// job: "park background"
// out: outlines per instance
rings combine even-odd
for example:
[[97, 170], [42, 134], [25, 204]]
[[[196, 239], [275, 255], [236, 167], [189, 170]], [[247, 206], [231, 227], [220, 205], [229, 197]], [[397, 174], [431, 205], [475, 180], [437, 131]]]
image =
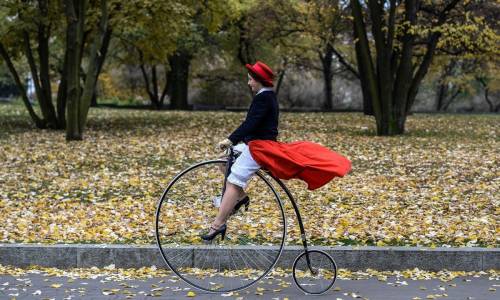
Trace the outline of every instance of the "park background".
[[[261, 59], [276, 71], [276, 90], [282, 111], [280, 122], [280, 141], [307, 140], [320, 143], [348, 157], [353, 163], [352, 173], [314, 192], [307, 191], [303, 182], [293, 180], [288, 183], [303, 212], [307, 231], [314, 244], [333, 245], [499, 246], [495, 217], [498, 213], [499, 169], [498, 137], [500, 98], [498, 63], [498, 1], [384, 1], [385, 5], [353, 1], [110, 1], [39, 1], [3, 1], [0, 5], [0, 59], [0, 91], [3, 100], [0, 105], [0, 238], [1, 242], [83, 243], [154, 243], [153, 219], [156, 202], [171, 178], [189, 164], [218, 155], [212, 146], [229, 134], [243, 119], [251, 98], [244, 65]], [[290, 219], [290, 243], [299, 243], [298, 229]]]

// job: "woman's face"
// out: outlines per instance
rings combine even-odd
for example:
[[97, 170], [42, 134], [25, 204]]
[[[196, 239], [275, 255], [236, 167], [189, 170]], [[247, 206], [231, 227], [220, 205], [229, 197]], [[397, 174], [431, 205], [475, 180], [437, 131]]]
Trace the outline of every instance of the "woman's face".
[[248, 76], [248, 87], [249, 85], [252, 91], [252, 92], [256, 93], [262, 88], [262, 84], [254, 79], [254, 78], [249, 75]]

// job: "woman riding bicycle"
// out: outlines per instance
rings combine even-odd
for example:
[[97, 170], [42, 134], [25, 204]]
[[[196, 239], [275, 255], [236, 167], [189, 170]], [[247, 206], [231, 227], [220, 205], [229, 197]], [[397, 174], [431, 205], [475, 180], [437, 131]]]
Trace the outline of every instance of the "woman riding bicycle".
[[249, 71], [248, 84], [255, 94], [245, 120], [229, 137], [218, 144], [219, 149], [225, 149], [235, 144], [233, 149], [241, 153], [236, 159], [230, 170], [230, 174], [227, 178], [227, 184], [216, 219], [212, 223], [209, 233], [200, 237], [209, 242], [221, 233], [223, 239], [226, 231], [226, 219], [243, 205], [248, 206], [250, 200], [244, 191], [250, 178], [261, 168], [265, 168], [275, 177], [281, 179], [289, 179], [296, 178], [307, 182], [309, 190], [314, 190], [324, 185], [336, 177], [342, 177], [351, 170], [351, 163], [347, 158], [321, 145], [307, 141], [300, 141], [288, 143], [283, 143], [276, 141], [278, 134], [279, 108], [275, 94], [272, 89], [274, 74], [268, 66], [258, 61], [253, 66], [248, 64], [246, 66]]
[[[350, 160], [314, 142], [300, 141], [285, 143], [278, 141], [279, 106], [272, 88], [274, 75], [271, 69], [259, 60], [254, 65], [246, 65], [248, 72], [248, 83], [254, 96], [244, 121], [228, 138], [217, 144], [220, 149], [229, 149], [226, 159], [217, 159], [199, 162], [190, 166], [175, 176], [163, 193], [156, 212], [156, 236], [158, 245], [165, 261], [175, 274], [192, 286], [208, 292], [226, 293], [241, 290], [254, 284], [268, 274], [277, 263], [284, 249], [287, 225], [284, 207], [279, 192], [284, 192], [289, 200], [297, 218], [304, 250], [294, 261], [292, 269], [294, 281], [301, 290], [309, 294], [323, 294], [335, 283], [337, 268], [332, 257], [322, 250], [308, 250], [305, 228], [300, 215], [299, 208], [290, 191], [280, 179], [300, 179], [306, 181], [309, 191], [323, 186], [335, 177], [345, 176], [351, 167]], [[226, 222], [230, 222], [232, 229], [228, 240], [213, 247], [204, 245], [219, 236], [225, 238], [227, 227]], [[250, 212], [228, 221], [229, 217], [245, 205], [247, 211], [250, 200], [248, 194], [252, 196], [252, 207]], [[245, 276], [225, 273], [232, 270], [245, 270]], [[211, 223], [209, 232], [201, 235], [199, 229], [207, 226], [207, 221]], [[217, 201], [222, 190], [222, 200], [216, 212]], [[232, 279], [228, 282], [222, 274], [228, 274]], [[201, 276], [201, 272], [208, 272], [209, 276]]]
[[209, 233], [200, 237], [203, 239], [209, 241], [213, 240], [220, 233], [224, 239], [226, 228], [226, 221], [233, 211], [237, 210], [243, 205], [248, 206], [250, 200], [244, 190], [249, 180], [261, 167], [253, 158], [249, 149], [248, 143], [253, 140], [267, 140], [276, 141], [278, 135], [279, 107], [273, 88], [273, 84], [274, 74], [270, 67], [258, 60], [254, 65], [247, 64], [248, 74], [248, 84], [252, 91], [255, 95], [249, 108], [246, 118], [242, 123], [229, 137], [218, 143], [218, 148], [222, 150], [234, 145], [234, 150], [241, 153], [237, 158], [231, 168], [231, 172], [227, 180], [226, 188], [222, 198], [218, 213], [210, 228]]

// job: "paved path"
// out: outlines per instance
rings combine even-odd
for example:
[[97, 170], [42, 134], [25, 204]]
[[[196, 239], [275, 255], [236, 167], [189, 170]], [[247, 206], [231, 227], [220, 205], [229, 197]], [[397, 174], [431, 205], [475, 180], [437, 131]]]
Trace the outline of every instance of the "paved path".
[[[356, 280], [344, 280], [338, 279], [333, 289], [323, 296], [306, 296], [295, 287], [291, 277], [266, 279], [254, 286], [237, 294], [227, 295], [216, 295], [204, 293], [192, 289], [172, 275], [161, 278], [156, 277], [143, 280], [120, 280], [98, 276], [88, 279], [51, 276], [44, 274], [25, 274], [16, 277], [9, 275], [0, 275], [0, 299], [138, 299], [185, 299], [290, 299], [332, 299], [336, 300], [359, 299], [381, 300], [402, 299], [467, 299], [472, 300], [499, 299], [500, 280], [486, 275], [479, 277], [461, 277], [445, 282], [438, 279], [428, 280], [413, 280], [400, 277], [388, 277], [386, 281], [380, 281], [375, 278]], [[194, 292], [193, 298], [187, 296]]]

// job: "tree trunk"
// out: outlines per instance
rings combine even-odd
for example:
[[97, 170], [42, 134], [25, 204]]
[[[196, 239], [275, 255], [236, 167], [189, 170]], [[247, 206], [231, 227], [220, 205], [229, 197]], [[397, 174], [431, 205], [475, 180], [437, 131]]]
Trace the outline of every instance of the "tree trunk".
[[[36, 95], [42, 114], [44, 122], [48, 128], [54, 129], [58, 129], [58, 120], [54, 106], [52, 102], [49, 69], [49, 53], [50, 23], [48, 26], [46, 22], [38, 22], [35, 30], [22, 29], [22, 36], [24, 43], [24, 50], [30, 69], [31, 74], [35, 87]], [[37, 66], [31, 45], [31, 40], [30, 32], [36, 32], [37, 50], [39, 60]], [[39, 13], [43, 16], [48, 15], [48, 4], [47, 0], [39, 0], [38, 5]], [[19, 18], [23, 20], [27, 17], [20, 12]]]
[[[393, 44], [396, 37], [396, 14], [398, 2], [394, 0], [390, 0], [388, 10], [380, 1], [368, 1], [367, 8], [372, 26], [371, 34], [375, 51], [375, 62], [373, 61], [367, 36], [362, 7], [358, 0], [350, 1], [353, 20], [354, 36], [356, 40], [355, 49], [363, 95], [365, 104], [370, 100], [376, 122], [378, 135], [395, 135], [404, 133], [406, 119], [415, 100], [421, 82], [427, 72], [433, 57], [440, 35], [439, 31], [430, 31], [426, 45], [426, 50], [417, 68], [412, 62], [415, 36], [410, 32], [400, 32], [401, 48], [395, 48]], [[404, 6], [405, 12], [404, 23], [412, 26], [416, 25], [418, 5], [417, 0], [404, 0]], [[448, 12], [456, 6], [459, 0], [451, 0], [439, 14], [437, 22], [433, 25], [440, 26], [446, 21]]]
[[45, 121], [38, 117], [31, 104], [29, 101], [26, 90], [24, 85], [19, 77], [18, 73], [13, 64], [6, 50], [0, 41], [0, 55], [4, 60], [14, 80], [24, 103], [28, 111], [31, 118], [35, 124], [36, 128], [45, 128], [46, 126]]
[[152, 76], [151, 83], [150, 82], [149, 76], [145, 66], [142, 60], [142, 54], [141, 57], [141, 62], [140, 66], [141, 72], [143, 76], [145, 88], [148, 95], [150, 99], [152, 109], [158, 109], [159, 103], [157, 88], [155, 90], [156, 78], [156, 66], [152, 66], [151, 69]]
[[447, 77], [453, 74], [456, 64], [456, 60], [452, 60], [444, 67], [443, 71], [440, 76], [438, 82], [437, 93], [436, 102], [436, 109], [437, 111], [441, 111], [445, 105], [446, 100], [449, 88], [448, 89], [448, 85], [445, 81]]
[[373, 63], [371, 56], [361, 5], [359, 4], [359, 0], [351, 1], [351, 8], [353, 19], [353, 27], [354, 37], [356, 41], [355, 48], [359, 75], [362, 89], [365, 115], [373, 113], [377, 122], [377, 132], [380, 132], [380, 123], [382, 114], [381, 111], [378, 87]]
[[286, 68], [282, 68], [284, 69], [280, 71], [282, 72], [279, 72], [278, 78], [275, 90], [275, 94], [277, 98], [279, 95], [280, 90], [282, 85], [283, 79], [285, 75], [286, 71]]
[[83, 130], [85, 126], [90, 105], [91, 99], [94, 93], [99, 70], [99, 60], [103, 59], [98, 51], [101, 47], [107, 30], [108, 22], [107, 2], [103, 0], [100, 3], [101, 16], [98, 27], [94, 35], [94, 39], [90, 47], [90, 51], [87, 68], [84, 80], [82, 89], [81, 82], [80, 72], [84, 46], [85, 41], [83, 29], [84, 30], [86, 7], [86, 1], [78, 0], [65, 0], [65, 9], [68, 23], [67, 34], [67, 43], [66, 45], [68, 58], [67, 103], [67, 117], [66, 140], [81, 140], [83, 137]]
[[322, 68], [324, 83], [324, 98], [323, 109], [330, 112], [333, 108], [332, 84], [333, 76], [332, 68], [333, 56], [333, 47], [329, 42], [326, 46], [325, 53], [318, 52], [322, 64]]
[[[161, 109], [162, 104], [160, 102], [160, 97], [158, 94], [158, 83], [157, 76], [156, 65], [151, 66], [151, 82], [148, 74], [147, 67], [144, 61], [144, 56], [142, 50], [136, 49], [138, 51], [140, 64], [140, 69], [144, 80], [144, 84], [145, 88], [150, 100], [152, 109]], [[161, 97], [164, 97], [163, 93]]]
[[[48, 123], [50, 128], [57, 129], [62, 129], [63, 127], [58, 120], [55, 108], [52, 102], [52, 93], [50, 76], [49, 57], [49, 48], [50, 28], [41, 21], [38, 26], [38, 51], [40, 71], [40, 81], [41, 91], [48, 113]], [[39, 7], [40, 11], [44, 16], [48, 15], [48, 0], [39, 0]]]
[[86, 124], [88, 112], [92, 96], [95, 92], [96, 85], [99, 74], [99, 69], [100, 59], [105, 60], [102, 57], [103, 54], [99, 52], [102, 46], [108, 27], [108, 19], [107, 0], [101, 0], [100, 11], [101, 9], [101, 18], [90, 49], [90, 56], [86, 74], [87, 74], [85, 81], [80, 103], [79, 118], [80, 127], [82, 131]]
[[[426, 48], [426, 51], [422, 60], [413, 78], [409, 89], [408, 96], [406, 104], [406, 112], [409, 112], [416, 98], [417, 93], [421, 83], [423, 79], [427, 73], [433, 58], [439, 40], [441, 36], [440, 31], [433, 32], [431, 29]], [[445, 7], [438, 15], [438, 20], [435, 25], [437, 27], [441, 26], [446, 22], [449, 12], [454, 9], [461, 0], [451, 0]], [[416, 19], [416, 11], [414, 16]]]
[[[99, 51], [100, 55], [98, 57], [97, 62], [98, 60], [98, 65], [97, 74], [101, 74], [101, 73], [109, 47], [110, 42], [112, 34], [112, 29], [108, 27], [104, 35], [101, 48]], [[92, 96], [91, 105], [91, 107], [96, 107], [98, 106], [97, 99], [97, 94], [95, 89], [94, 87], [94, 92]], [[97, 79], [96, 82], [97, 84]]]
[[190, 62], [192, 57], [188, 53], [182, 52], [177, 52], [169, 58], [170, 68], [167, 80], [168, 80], [170, 101], [170, 109], [181, 109], [185, 110], [189, 109], [188, 100], [188, 82]]
[[[57, 118], [54, 107], [51, 100], [50, 89], [50, 81], [48, 78], [48, 49], [40, 50], [41, 48], [45, 48], [44, 44], [48, 43], [48, 37], [47, 37], [39, 32], [44, 30], [40, 28], [44, 25], [39, 25], [39, 30], [38, 41], [39, 45], [38, 49], [41, 51], [40, 58], [40, 66], [41, 72], [39, 73], [36, 61], [35, 60], [31, 46], [29, 33], [26, 31], [23, 32], [25, 54], [27, 58], [35, 88], [36, 96], [45, 122], [48, 128], [57, 129]], [[46, 87], [48, 83], [49, 87]]]
[[67, 111], [66, 140], [82, 140], [83, 136], [83, 129], [80, 127], [79, 116], [81, 92], [80, 79], [80, 61], [83, 38], [83, 33], [85, 10], [85, 1], [73, 0], [65, 0], [65, 10], [68, 24], [67, 27], [67, 39], [66, 43], [67, 63]]
[[58, 92], [56, 100], [58, 119], [59, 124], [60, 128], [66, 128], [66, 114], [67, 92], [67, 85], [68, 63], [68, 53], [66, 50], [62, 68], [60, 72], [60, 81], [58, 89]]
[[90, 108], [91, 107], [96, 107], [98, 106], [97, 99], [97, 92], [94, 88], [94, 92], [91, 98]]
[[449, 86], [445, 83], [440, 82], [438, 85], [438, 89], [436, 97], [436, 111], [441, 111], [444, 105], [445, 97], [447, 93], [448, 87]]
[[250, 39], [248, 39], [248, 31], [245, 25], [246, 21], [246, 17], [244, 16], [235, 24], [238, 29], [239, 38], [238, 45], [238, 52], [237, 56], [240, 63], [244, 66], [247, 64], [252, 64], [256, 61], [254, 52], [255, 52]]
[[168, 83], [168, 72], [166, 67], [164, 65], [165, 77], [165, 81], [161, 96], [160, 97], [160, 109], [162, 109], [163, 108], [164, 100], [167, 94], [169, 86]]
[[476, 79], [480, 84], [482, 87], [484, 91], [484, 97], [489, 107], [489, 111], [492, 112], [497, 112], [500, 106], [499, 104], [496, 108], [495, 106], [493, 102], [493, 101], [490, 100], [489, 95], [489, 88], [487, 83], [485, 79], [481, 77], [476, 77]]
[[454, 101], [460, 93], [461, 92], [460, 89], [457, 88], [455, 91], [444, 105], [443, 104], [442, 110], [445, 111], [448, 109], [448, 108]]
[[486, 102], [488, 103], [490, 112], [495, 112], [495, 108], [492, 102], [489, 98], [489, 89], [486, 85], [484, 88], [484, 94]]
[[156, 65], [153, 65], [151, 69], [152, 77], [152, 85], [153, 91], [152, 91], [155, 97], [154, 108], [158, 110], [162, 109], [161, 108], [160, 96], [159, 95], [158, 86], [157, 69]]

